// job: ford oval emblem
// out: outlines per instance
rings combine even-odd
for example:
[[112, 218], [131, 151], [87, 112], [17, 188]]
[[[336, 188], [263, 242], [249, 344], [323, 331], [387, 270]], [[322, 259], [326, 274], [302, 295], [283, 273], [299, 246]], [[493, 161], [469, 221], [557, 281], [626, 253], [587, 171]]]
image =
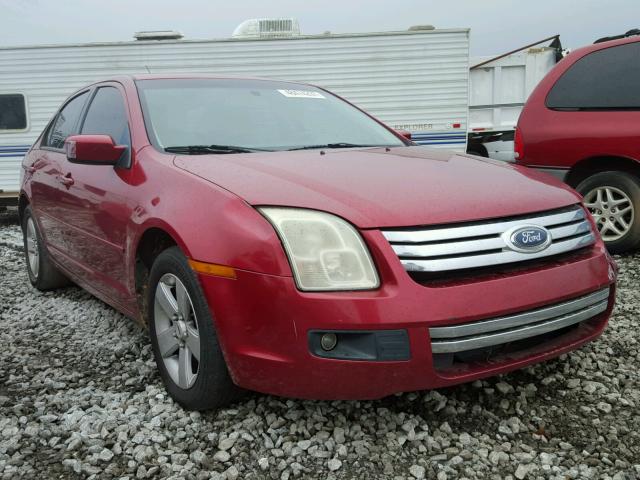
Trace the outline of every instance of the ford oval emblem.
[[552, 239], [548, 230], [543, 227], [532, 225], [518, 226], [507, 233], [505, 240], [509, 248], [518, 252], [529, 253], [538, 252], [547, 248], [550, 244]]

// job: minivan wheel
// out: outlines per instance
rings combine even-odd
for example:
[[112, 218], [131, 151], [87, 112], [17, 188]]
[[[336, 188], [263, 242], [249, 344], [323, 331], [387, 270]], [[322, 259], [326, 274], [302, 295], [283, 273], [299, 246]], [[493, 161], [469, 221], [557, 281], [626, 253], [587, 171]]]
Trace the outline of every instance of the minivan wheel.
[[179, 403], [189, 410], [203, 410], [225, 406], [238, 399], [242, 391], [231, 380], [216, 333], [211, 312], [195, 274], [188, 265], [187, 259], [178, 247], [171, 247], [160, 254], [154, 262], [150, 273], [148, 295], [150, 336], [155, 359], [161, 376], [168, 392]]
[[33, 215], [31, 207], [27, 206], [23, 214], [23, 221], [22, 226], [24, 251], [28, 276], [30, 281], [33, 286], [42, 291], [53, 289], [69, 285], [70, 283], [69, 279], [62, 274], [51, 261], [46, 247], [36, 221]]
[[587, 178], [578, 185], [577, 190], [584, 196], [584, 204], [592, 214], [602, 237], [611, 253], [621, 253], [636, 248], [640, 245], [640, 182], [633, 176], [623, 172], [609, 171], [595, 174]]

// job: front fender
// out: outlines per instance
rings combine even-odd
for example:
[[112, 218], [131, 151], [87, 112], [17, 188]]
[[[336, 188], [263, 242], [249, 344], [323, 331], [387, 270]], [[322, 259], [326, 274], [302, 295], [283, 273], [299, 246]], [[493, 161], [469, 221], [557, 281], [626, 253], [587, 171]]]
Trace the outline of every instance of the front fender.
[[139, 204], [133, 207], [128, 249], [132, 270], [135, 264], [135, 252], [144, 232], [151, 228], [158, 228], [169, 234], [188, 257], [197, 261], [224, 265], [243, 270], [281, 276], [291, 276], [291, 271], [281, 243], [274, 229], [260, 213], [238, 196], [214, 184], [193, 175], [170, 167], [171, 188], [153, 188], [154, 185], [168, 185], [160, 179], [154, 179], [156, 175], [163, 176], [170, 172], [162, 172], [164, 166], [159, 165], [148, 173]]

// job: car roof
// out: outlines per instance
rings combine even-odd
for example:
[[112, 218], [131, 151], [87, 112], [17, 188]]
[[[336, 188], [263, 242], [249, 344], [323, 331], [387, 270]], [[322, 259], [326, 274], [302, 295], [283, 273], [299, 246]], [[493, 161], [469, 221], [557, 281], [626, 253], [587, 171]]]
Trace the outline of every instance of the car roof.
[[323, 88], [309, 83], [270, 78], [245, 76], [222, 75], [216, 74], [188, 74], [170, 73], [152, 74], [141, 74], [119, 75], [99, 79], [91, 83], [87, 84], [76, 90], [66, 99], [63, 105], [70, 99], [76, 96], [81, 92], [106, 83], [114, 82], [132, 86], [139, 80], [159, 80], [182, 79], [204, 79], [223, 80], [256, 81], [283, 83], [301, 86], [309, 86], [317, 88]]
[[287, 83], [301, 85], [312, 85], [305, 82], [300, 82], [281, 79], [247, 76], [224, 75], [218, 74], [207, 74], [191, 73], [187, 74], [177, 73], [148, 73], [142, 74], [120, 75], [104, 78], [91, 83], [82, 88], [106, 82], [114, 82], [127, 83], [145, 80], [159, 80], [182, 79], [240, 80], [272, 82]]
[[585, 46], [572, 51], [568, 56], [583, 56], [592, 52], [625, 44], [640, 42], [640, 36], [634, 36], [630, 37], [600, 42]]

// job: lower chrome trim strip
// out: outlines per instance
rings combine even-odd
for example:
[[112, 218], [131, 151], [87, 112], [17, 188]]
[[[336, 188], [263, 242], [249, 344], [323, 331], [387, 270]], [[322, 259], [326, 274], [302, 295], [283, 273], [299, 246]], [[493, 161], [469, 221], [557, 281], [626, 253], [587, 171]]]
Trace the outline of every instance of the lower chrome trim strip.
[[430, 335], [432, 339], [439, 338], [456, 338], [487, 333], [499, 330], [504, 330], [515, 327], [519, 327], [540, 321], [552, 319], [581, 310], [607, 299], [609, 295], [609, 287], [608, 288], [565, 302], [533, 310], [526, 311], [518, 314], [456, 325], [430, 328]]
[[453, 353], [498, 345], [532, 337], [564, 328], [594, 317], [607, 310], [608, 300], [606, 299], [581, 310], [549, 320], [527, 325], [522, 327], [509, 329], [490, 333], [456, 339], [436, 340], [432, 341], [431, 347], [434, 354], [447, 353]]

